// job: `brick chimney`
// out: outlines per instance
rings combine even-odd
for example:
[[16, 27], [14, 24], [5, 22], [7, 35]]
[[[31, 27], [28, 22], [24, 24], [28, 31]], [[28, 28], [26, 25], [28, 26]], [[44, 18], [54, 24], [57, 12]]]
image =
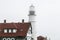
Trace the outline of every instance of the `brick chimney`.
[[4, 23], [6, 23], [6, 20], [4, 20]]
[[24, 23], [24, 19], [22, 19], [22, 23]]

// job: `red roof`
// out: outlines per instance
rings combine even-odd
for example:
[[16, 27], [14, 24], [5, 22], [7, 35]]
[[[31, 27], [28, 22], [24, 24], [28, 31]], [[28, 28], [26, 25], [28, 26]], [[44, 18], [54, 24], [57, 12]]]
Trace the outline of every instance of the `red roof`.
[[[0, 37], [13, 37], [20, 36], [24, 36], [24, 38], [27, 34], [28, 30], [31, 25], [31, 23], [0, 23]], [[17, 29], [17, 32], [15, 33], [4, 33], [3, 30], [5, 29]], [[23, 31], [21, 31], [22, 28]]]
[[47, 38], [42, 36], [38, 36], [37, 39], [38, 40], [47, 40]]

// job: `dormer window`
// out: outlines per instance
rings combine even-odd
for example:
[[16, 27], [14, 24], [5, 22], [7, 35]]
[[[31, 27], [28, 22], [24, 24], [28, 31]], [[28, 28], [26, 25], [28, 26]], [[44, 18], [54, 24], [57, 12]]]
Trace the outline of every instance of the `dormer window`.
[[13, 30], [9, 29], [9, 33], [13, 32], [11, 31]]
[[4, 33], [7, 33], [7, 29], [4, 29]]
[[13, 33], [16, 33], [17, 30], [15, 29], [13, 29]]
[[17, 29], [4, 29], [4, 33], [16, 33], [17, 31]]

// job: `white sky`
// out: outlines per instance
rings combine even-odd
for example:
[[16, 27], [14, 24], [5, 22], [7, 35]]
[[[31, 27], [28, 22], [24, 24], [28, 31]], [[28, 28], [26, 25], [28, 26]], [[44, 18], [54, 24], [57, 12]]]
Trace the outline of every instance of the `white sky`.
[[28, 16], [27, 16], [29, 13], [29, 7], [32, 3], [35, 7], [36, 15], [37, 15], [36, 18], [37, 24], [35, 25], [37, 25], [36, 29], [37, 31], [37, 35], [43, 35], [51, 38], [51, 40], [60, 40], [60, 0], [0, 0], [0, 22], [3, 22], [4, 18], [5, 20], [6, 18], [7, 22], [16, 22], [14, 21], [19, 22], [21, 22], [22, 19], [25, 19], [25, 21], [28, 21]]

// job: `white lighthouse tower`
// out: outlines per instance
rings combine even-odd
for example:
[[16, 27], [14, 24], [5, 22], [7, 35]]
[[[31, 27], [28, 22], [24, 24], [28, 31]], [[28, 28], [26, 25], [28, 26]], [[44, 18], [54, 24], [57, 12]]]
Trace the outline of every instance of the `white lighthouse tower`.
[[29, 22], [31, 22], [32, 28], [32, 40], [37, 40], [36, 35], [36, 31], [35, 20], [35, 15], [36, 17], [35, 12], [35, 8], [32, 4], [30, 7], [29, 13], [28, 17], [29, 15]]

